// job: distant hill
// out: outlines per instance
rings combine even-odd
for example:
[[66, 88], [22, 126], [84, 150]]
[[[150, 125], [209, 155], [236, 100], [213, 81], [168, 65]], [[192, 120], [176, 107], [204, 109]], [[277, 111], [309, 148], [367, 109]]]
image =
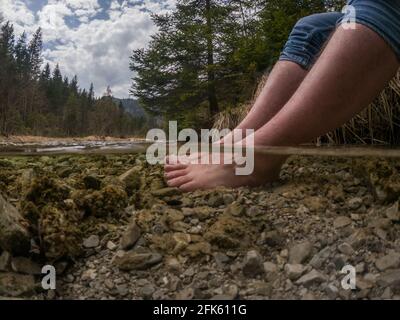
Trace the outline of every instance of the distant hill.
[[138, 100], [130, 99], [125, 99], [113, 98], [114, 101], [119, 104], [121, 101], [122, 103], [122, 105], [126, 111], [127, 112], [137, 117], [144, 117], [147, 115], [146, 114], [142, 107], [141, 108], [137, 101]]

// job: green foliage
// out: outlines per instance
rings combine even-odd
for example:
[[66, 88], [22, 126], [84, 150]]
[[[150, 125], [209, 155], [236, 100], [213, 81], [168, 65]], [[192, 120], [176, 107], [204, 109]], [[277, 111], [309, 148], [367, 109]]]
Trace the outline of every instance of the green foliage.
[[229, 1], [215, 0], [178, 0], [175, 12], [165, 15], [156, 15], [152, 18], [159, 31], [152, 36], [152, 40], [146, 49], [135, 50], [131, 58], [131, 69], [134, 73], [133, 83], [131, 91], [139, 100], [146, 110], [154, 114], [163, 116], [165, 120], [171, 119], [180, 120], [181, 125], [193, 123], [196, 114], [210, 124], [214, 115], [220, 111], [240, 105], [249, 99], [254, 91], [259, 76], [277, 60], [291, 30], [298, 19], [316, 12], [321, 12], [338, 5], [338, 1], [308, 0], [295, 1], [291, 0], [233, 0]]

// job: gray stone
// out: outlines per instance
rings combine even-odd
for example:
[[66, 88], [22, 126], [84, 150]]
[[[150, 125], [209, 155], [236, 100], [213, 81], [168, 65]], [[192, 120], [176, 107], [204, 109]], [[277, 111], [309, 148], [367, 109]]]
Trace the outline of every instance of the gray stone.
[[133, 247], [141, 236], [141, 231], [140, 229], [134, 221], [133, 223], [129, 225], [127, 229], [124, 233], [121, 239], [121, 247], [123, 250], [127, 250]]
[[139, 291], [140, 296], [145, 299], [150, 299], [155, 291], [155, 288], [151, 285], [145, 285], [145, 286], [140, 288]]
[[393, 252], [376, 260], [375, 264], [377, 268], [381, 271], [386, 271], [384, 270], [396, 268], [400, 266], [400, 254], [398, 253]]
[[104, 286], [105, 284], [106, 288], [110, 290], [114, 289], [115, 286], [113, 281], [111, 279], [107, 279], [104, 282]]
[[30, 248], [30, 235], [27, 228], [29, 224], [21, 215], [17, 209], [14, 206], [4, 199], [0, 193], [0, 248], [13, 254], [19, 255], [25, 254], [29, 252]]
[[353, 254], [354, 253], [354, 249], [347, 243], [342, 243], [338, 246], [338, 250], [342, 253], [349, 256]]
[[326, 281], [326, 277], [322, 274], [316, 270], [313, 269], [313, 270], [306, 274], [296, 281], [296, 284], [305, 286], [306, 287], [312, 286], [312, 285], [321, 283], [325, 281]]
[[389, 286], [392, 288], [399, 288], [400, 286], [400, 269], [396, 269], [392, 270], [389, 270], [380, 275], [377, 280], [377, 284], [383, 287], [387, 287]]
[[263, 265], [264, 271], [267, 276], [272, 273], [276, 273], [278, 269], [276, 264], [271, 262], [267, 262], [269, 261], [265, 262], [264, 263]]
[[263, 264], [261, 255], [260, 255], [257, 251], [253, 250], [248, 252], [247, 253], [244, 260], [242, 269], [243, 273], [246, 277], [254, 277], [264, 272]]
[[330, 300], [335, 300], [338, 296], [339, 292], [338, 288], [334, 285], [332, 284], [328, 284], [325, 289], [325, 291]]
[[132, 251], [126, 252], [122, 254], [118, 254], [114, 257], [113, 261], [116, 266], [120, 269], [125, 271], [136, 270], [144, 270], [149, 268], [161, 262], [163, 257], [158, 253], [138, 253]]
[[111, 251], [112, 251], [116, 250], [118, 246], [113, 242], [112, 241], [108, 241], [106, 247], [107, 245], [107, 249]]
[[225, 268], [230, 260], [230, 258], [225, 254], [221, 252], [217, 252], [213, 254], [216, 263], [219, 268]]
[[30, 259], [23, 257], [13, 257], [11, 261], [11, 266], [12, 270], [18, 273], [28, 274], [33, 275], [40, 275], [41, 273], [41, 269], [40, 265], [34, 262]]
[[290, 280], [296, 280], [301, 277], [306, 270], [306, 267], [300, 264], [286, 264], [284, 268], [286, 274]]
[[330, 247], [325, 247], [325, 248], [321, 250], [321, 251], [314, 255], [309, 264], [314, 268], [318, 269], [321, 268], [321, 267], [330, 256], [331, 252]]
[[343, 228], [351, 224], [352, 222], [352, 221], [349, 217], [345, 216], [340, 216], [335, 219], [333, 223], [334, 228], [337, 229]]
[[94, 248], [98, 246], [99, 246], [100, 242], [99, 236], [95, 235], [91, 235], [90, 237], [86, 238], [83, 242], [83, 246], [86, 248]]
[[347, 203], [350, 209], [356, 210], [356, 209], [360, 208], [363, 203], [363, 199], [359, 197], [354, 197], [356, 198], [351, 198]]
[[283, 237], [278, 231], [274, 230], [270, 231], [261, 233], [261, 243], [264, 243], [271, 247], [274, 247], [279, 246], [284, 242], [284, 238]]
[[15, 297], [30, 295], [34, 293], [35, 289], [35, 283], [33, 275], [26, 275], [11, 273], [0, 273], [0, 295]]
[[4, 250], [0, 256], [0, 271], [8, 271], [10, 266], [11, 256], [9, 252], [5, 251]]
[[391, 220], [392, 221], [400, 221], [400, 214], [399, 207], [399, 203], [397, 200], [392, 206], [387, 209], [385, 213], [386, 213], [387, 218]]
[[310, 255], [313, 247], [312, 243], [308, 241], [303, 242], [295, 245], [290, 248], [289, 253], [289, 263], [292, 264], [300, 264], [307, 260], [307, 259]]

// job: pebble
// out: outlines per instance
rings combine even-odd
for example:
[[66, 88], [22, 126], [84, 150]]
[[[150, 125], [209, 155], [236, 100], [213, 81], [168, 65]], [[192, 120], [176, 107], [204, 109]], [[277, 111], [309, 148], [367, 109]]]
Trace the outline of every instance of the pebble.
[[116, 250], [118, 246], [113, 242], [112, 241], [108, 241], [106, 247], [107, 245], [107, 249], [111, 251], [112, 251]]
[[127, 250], [133, 247], [141, 236], [141, 231], [140, 229], [134, 221], [133, 223], [129, 225], [127, 229], [124, 233], [121, 239], [121, 247], [123, 250]]
[[306, 287], [312, 286], [312, 285], [321, 283], [325, 281], [326, 281], [326, 277], [318, 271], [314, 269], [308, 273], [304, 275], [299, 279], [296, 282], [296, 284], [305, 286]]
[[255, 250], [254, 250], [247, 252], [247, 253], [244, 260], [242, 270], [243, 274], [247, 277], [254, 277], [264, 272], [264, 269], [261, 255]]
[[351, 224], [352, 222], [352, 221], [349, 217], [345, 216], [340, 216], [335, 219], [333, 223], [334, 228], [337, 229], [343, 228]]
[[306, 270], [306, 267], [300, 264], [286, 264], [284, 268], [284, 270], [286, 274], [290, 280], [296, 280], [301, 277]]
[[85, 271], [82, 274], [81, 278], [83, 281], [92, 280], [96, 279], [97, 275], [96, 270], [94, 269], [89, 269]]
[[140, 288], [139, 291], [140, 296], [145, 299], [150, 299], [155, 291], [155, 288], [151, 285], [147, 285], [145, 286]]
[[376, 260], [375, 264], [377, 268], [381, 271], [386, 271], [384, 270], [396, 268], [400, 266], [400, 254], [398, 253], [393, 252]]
[[359, 197], [354, 197], [356, 198], [351, 198], [347, 203], [350, 209], [355, 210], [359, 208], [360, 208], [363, 203], [363, 199]]
[[334, 285], [332, 284], [328, 284], [325, 289], [326, 294], [328, 295], [329, 299], [334, 300], [338, 297], [339, 292], [338, 288]]
[[41, 273], [41, 269], [40, 265], [27, 258], [23, 257], [13, 257], [11, 261], [11, 266], [12, 270], [18, 273], [28, 274], [33, 275], [40, 275]]
[[395, 269], [393, 270], [389, 270], [380, 275], [377, 280], [377, 284], [383, 287], [388, 287], [400, 286], [400, 269]]
[[387, 209], [385, 213], [386, 213], [387, 218], [391, 220], [392, 221], [400, 221], [400, 215], [399, 204], [399, 200], [392, 205], [392, 206]]
[[313, 247], [312, 243], [308, 241], [304, 241], [291, 247], [289, 250], [289, 263], [292, 264], [300, 264], [304, 262], [310, 255]]
[[11, 259], [11, 254], [9, 252], [5, 251], [4, 250], [0, 256], [0, 271], [8, 271], [10, 265]]
[[353, 254], [354, 253], [354, 249], [347, 243], [342, 243], [338, 246], [338, 250], [342, 253], [349, 256]]
[[98, 246], [99, 246], [100, 242], [99, 236], [95, 235], [91, 235], [91, 236], [87, 238], [83, 241], [83, 245], [84, 247], [89, 249], [90, 248], [94, 248]]

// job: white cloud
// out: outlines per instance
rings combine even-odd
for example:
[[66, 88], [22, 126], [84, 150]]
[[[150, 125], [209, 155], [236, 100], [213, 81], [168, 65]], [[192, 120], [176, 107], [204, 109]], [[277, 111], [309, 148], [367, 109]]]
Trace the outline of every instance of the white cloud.
[[[90, 82], [94, 83], [96, 94], [100, 95], [104, 92], [107, 85], [111, 85], [114, 95], [120, 97], [128, 97], [132, 75], [129, 69], [129, 58], [133, 50], [146, 46], [152, 33], [156, 31], [150, 16], [150, 12], [161, 13], [171, 9], [175, 4], [175, 0], [127, 0], [121, 1], [113, 0], [110, 7], [106, 8], [109, 18], [105, 20], [93, 17], [102, 10], [97, 0], [50, 0], [36, 15], [29, 10], [22, 0], [1, 0], [0, 10], [6, 8], [6, 17], [18, 26], [18, 32], [25, 28], [30, 32], [39, 26], [43, 28], [44, 42], [51, 45], [44, 52], [44, 60], [53, 66], [59, 62], [62, 73], [70, 77], [77, 74], [81, 88], [89, 88]], [[66, 18], [73, 18], [80, 22], [72, 28], [66, 22]], [[15, 8], [19, 10], [21, 18], [17, 19], [16, 15], [11, 13]]]
[[24, 1], [18, 0], [0, 0], [0, 11], [2, 15], [5, 19], [13, 22], [16, 33], [19, 34], [25, 30], [30, 33], [33, 29], [35, 25], [36, 21], [34, 14], [29, 10]]

